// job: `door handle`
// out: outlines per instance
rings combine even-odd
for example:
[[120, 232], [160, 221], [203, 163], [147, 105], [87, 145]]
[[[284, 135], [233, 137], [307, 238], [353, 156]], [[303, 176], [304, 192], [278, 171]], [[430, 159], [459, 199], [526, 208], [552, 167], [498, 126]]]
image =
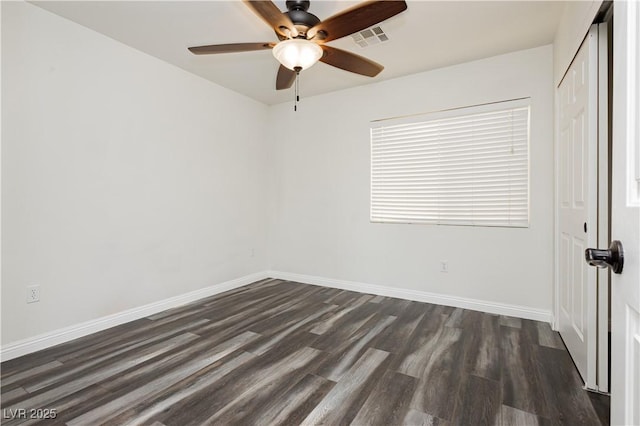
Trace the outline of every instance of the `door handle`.
[[619, 274], [622, 272], [624, 263], [624, 254], [622, 245], [620, 241], [614, 239], [611, 243], [608, 249], [599, 249], [589, 248], [585, 250], [585, 259], [589, 265], [601, 268], [610, 267], [614, 273]]

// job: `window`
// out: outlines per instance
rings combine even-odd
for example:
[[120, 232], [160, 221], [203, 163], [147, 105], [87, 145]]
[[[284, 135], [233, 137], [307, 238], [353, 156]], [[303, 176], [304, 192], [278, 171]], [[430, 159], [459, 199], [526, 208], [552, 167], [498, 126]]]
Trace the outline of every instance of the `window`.
[[529, 127], [529, 99], [520, 99], [396, 119], [380, 120], [371, 123], [371, 222], [518, 227], [527, 227], [529, 220], [529, 169], [528, 165]]

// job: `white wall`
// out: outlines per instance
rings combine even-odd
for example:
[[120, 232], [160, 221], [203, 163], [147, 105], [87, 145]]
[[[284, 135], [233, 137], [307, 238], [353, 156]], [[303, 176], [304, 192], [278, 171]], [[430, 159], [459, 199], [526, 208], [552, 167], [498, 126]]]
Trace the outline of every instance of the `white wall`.
[[[270, 248], [273, 270], [488, 301], [531, 308], [550, 312], [552, 308], [553, 260], [553, 76], [552, 46], [546, 46], [310, 98], [303, 97], [296, 114], [289, 103], [271, 107], [270, 116], [274, 140], [277, 194], [274, 209]], [[531, 96], [530, 193], [531, 204], [530, 229], [375, 224], [369, 222], [369, 120], [517, 98]], [[449, 260], [449, 273], [439, 273], [439, 260]]]
[[[267, 269], [265, 206], [268, 199], [265, 129], [268, 107], [234, 93], [29, 4], [2, 1], [2, 344], [11, 342], [122, 311]], [[41, 285], [41, 302], [26, 305], [26, 285]]]
[[[551, 312], [553, 244], [552, 46], [523, 51], [303, 100], [295, 114], [290, 103], [266, 107], [22, 1], [2, 3], [2, 345], [113, 314], [260, 271], [274, 270], [510, 304]], [[369, 120], [527, 96], [532, 96], [531, 183], [531, 228], [516, 229], [369, 224]], [[41, 285], [41, 302], [26, 305], [26, 285]], [[439, 273], [439, 260], [449, 260], [450, 273]]]

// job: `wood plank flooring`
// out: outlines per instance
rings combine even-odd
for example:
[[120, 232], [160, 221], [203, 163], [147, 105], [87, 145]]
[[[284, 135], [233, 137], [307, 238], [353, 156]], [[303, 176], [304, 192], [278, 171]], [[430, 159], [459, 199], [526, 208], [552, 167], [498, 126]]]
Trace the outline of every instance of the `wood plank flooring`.
[[[319, 425], [530, 425], [543, 424], [598, 425], [607, 421], [608, 400], [598, 397], [596, 412], [557, 333], [547, 324], [448, 307], [277, 280], [265, 280], [1, 364], [2, 424], [133, 425]], [[55, 419], [38, 418], [55, 410]]]

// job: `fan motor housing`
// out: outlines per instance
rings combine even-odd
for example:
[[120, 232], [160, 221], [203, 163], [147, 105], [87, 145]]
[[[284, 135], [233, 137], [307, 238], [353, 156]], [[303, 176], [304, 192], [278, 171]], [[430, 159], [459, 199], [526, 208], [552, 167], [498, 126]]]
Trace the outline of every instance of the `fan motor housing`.
[[293, 23], [300, 34], [300, 35], [304, 36], [308, 30], [321, 22], [318, 17], [308, 12], [307, 11], [310, 5], [310, 1], [306, 0], [286, 0], [286, 6], [288, 10], [285, 13]]

